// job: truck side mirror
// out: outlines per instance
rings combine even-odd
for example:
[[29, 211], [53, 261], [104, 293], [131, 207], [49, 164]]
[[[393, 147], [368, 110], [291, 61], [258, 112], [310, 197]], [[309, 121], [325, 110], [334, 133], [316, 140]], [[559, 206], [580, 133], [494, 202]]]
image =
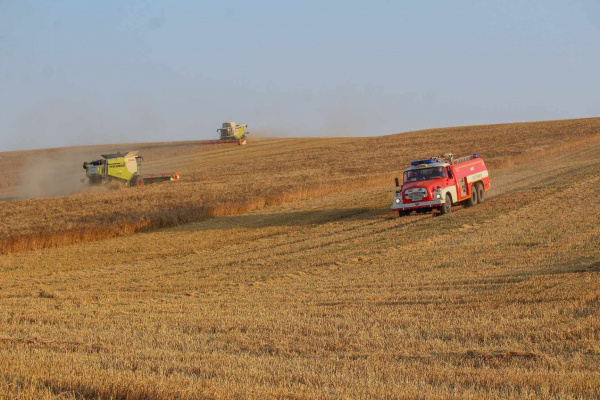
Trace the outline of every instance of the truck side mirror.
[[395, 181], [395, 186], [398, 187], [400, 186], [399, 181], [399, 180], [396, 176]]
[[449, 167], [448, 169], [448, 178], [452, 179], [453, 178], [452, 171]]

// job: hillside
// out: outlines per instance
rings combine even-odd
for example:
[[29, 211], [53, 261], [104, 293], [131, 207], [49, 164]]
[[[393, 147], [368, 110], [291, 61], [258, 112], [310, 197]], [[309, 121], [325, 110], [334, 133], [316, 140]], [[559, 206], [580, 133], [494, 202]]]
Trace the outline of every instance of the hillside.
[[[450, 128], [365, 138], [326, 138], [255, 140], [244, 146], [202, 146], [195, 142], [121, 145], [0, 153], [1, 197], [14, 200], [2, 203], [0, 210], [0, 254], [10, 252], [65, 245], [85, 241], [95, 240], [152, 229], [197, 221], [214, 216], [233, 215], [269, 206], [392, 181], [411, 159], [449, 152], [456, 154], [468, 154], [476, 149], [492, 169], [551, 155], [587, 141], [597, 139], [600, 131], [600, 118], [589, 119]], [[146, 160], [144, 171], [149, 173], [179, 171], [183, 180], [175, 185], [158, 185], [119, 191], [94, 191], [79, 182], [84, 175], [81, 165], [84, 160], [97, 159], [102, 152], [125, 151], [138, 149]], [[71, 194], [67, 196], [14, 201], [19, 197], [35, 196]]]
[[[536, 398], [591, 399], [600, 397], [600, 202], [596, 194], [600, 178], [600, 118], [581, 120], [450, 128], [371, 138], [257, 140], [245, 147], [215, 148], [181, 144], [178, 159], [167, 144], [148, 145], [144, 155], [150, 168], [179, 170], [184, 180], [177, 184], [0, 203], [3, 243], [15, 243], [0, 260], [0, 397], [28, 399], [48, 398], [112, 398], [143, 399], [272, 397], [302, 399], [327, 398]], [[462, 155], [476, 150], [487, 160], [493, 187], [484, 203], [470, 209], [458, 207], [448, 216], [415, 215], [399, 219], [390, 211], [392, 180], [409, 160], [449, 151]], [[68, 241], [65, 232], [88, 232], [125, 223], [140, 229], [162, 228], [122, 237], [82, 236], [87, 242]], [[13, 251], [71, 243], [75, 244], [31, 251]], [[126, 201], [136, 213], [117, 210]]]

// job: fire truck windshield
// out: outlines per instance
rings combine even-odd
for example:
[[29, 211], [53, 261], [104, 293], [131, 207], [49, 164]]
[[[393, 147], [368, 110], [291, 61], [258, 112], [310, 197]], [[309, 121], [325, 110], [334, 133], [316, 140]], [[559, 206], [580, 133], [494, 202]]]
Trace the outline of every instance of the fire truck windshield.
[[443, 167], [433, 167], [429, 168], [425, 168], [412, 170], [404, 172], [404, 182], [408, 182], [441, 178], [445, 177], [445, 172]]

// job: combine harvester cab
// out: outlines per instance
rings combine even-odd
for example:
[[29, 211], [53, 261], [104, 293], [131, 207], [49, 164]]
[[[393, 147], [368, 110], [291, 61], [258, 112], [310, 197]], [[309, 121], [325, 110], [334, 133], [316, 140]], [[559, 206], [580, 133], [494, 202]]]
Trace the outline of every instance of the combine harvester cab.
[[484, 194], [491, 187], [487, 168], [483, 159], [476, 154], [454, 159], [453, 154], [444, 154], [443, 156], [412, 162], [410, 167], [404, 171], [402, 186], [396, 177], [396, 187], [400, 187], [395, 193], [392, 209], [398, 212], [400, 216], [409, 215], [412, 211], [423, 212], [438, 209], [444, 214], [451, 213], [453, 205], [462, 204], [469, 206], [473, 206], [484, 201]]
[[141, 165], [143, 157], [137, 155], [137, 150], [124, 155], [119, 152], [112, 154], [102, 154], [103, 159], [83, 163], [83, 167], [86, 171], [86, 177], [90, 185], [102, 185], [111, 182], [116, 182], [125, 186], [140, 186], [153, 183], [167, 181], [177, 181], [181, 178], [178, 173], [168, 174], [160, 174], [144, 175], [141, 171]]

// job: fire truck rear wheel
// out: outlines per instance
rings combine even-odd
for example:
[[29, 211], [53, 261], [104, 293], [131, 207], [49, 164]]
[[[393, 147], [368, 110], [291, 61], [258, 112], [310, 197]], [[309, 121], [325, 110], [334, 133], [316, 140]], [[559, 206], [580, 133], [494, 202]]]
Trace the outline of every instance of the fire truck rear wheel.
[[477, 197], [478, 192], [477, 185], [475, 184], [473, 184], [471, 188], [471, 196], [470, 198], [466, 200], [466, 204], [465, 205], [469, 207], [475, 206], [478, 202], [478, 195]]
[[441, 208], [440, 209], [442, 215], [448, 214], [452, 212], [452, 199], [450, 194], [446, 194], [445, 201]]
[[484, 188], [482, 183], [478, 183], [477, 190], [478, 199], [478, 203], [480, 204], [484, 202], [484, 192], [485, 194]]

